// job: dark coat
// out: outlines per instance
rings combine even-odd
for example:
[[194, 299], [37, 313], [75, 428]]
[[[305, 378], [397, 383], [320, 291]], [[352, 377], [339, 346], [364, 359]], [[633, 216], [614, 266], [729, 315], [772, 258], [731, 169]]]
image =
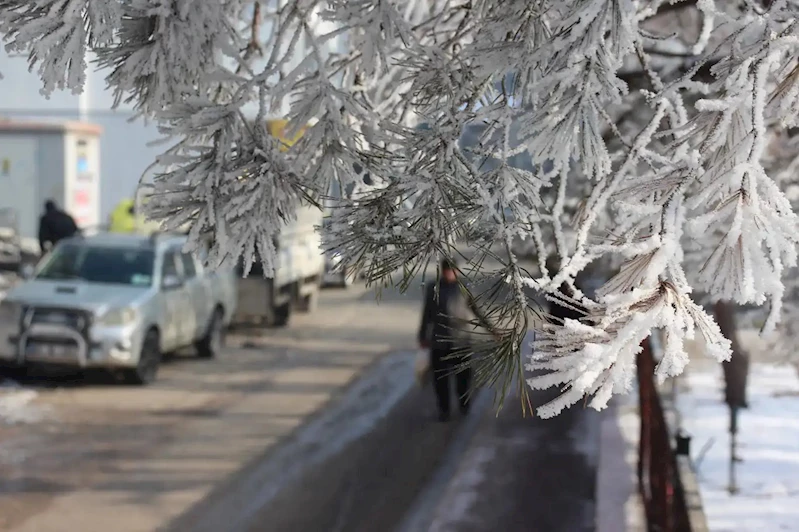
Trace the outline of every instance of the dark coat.
[[441, 282], [436, 292], [436, 281], [430, 281], [426, 287], [424, 304], [418, 338], [420, 343], [429, 345], [431, 349], [438, 350], [456, 349], [469, 347], [476, 336], [485, 333], [472, 323], [476, 320], [485, 330], [492, 331], [492, 326], [482, 314], [466, 291], [456, 282]]
[[42, 253], [46, 252], [46, 244], [49, 243], [54, 247], [60, 240], [74, 236], [78, 232], [78, 228], [73, 218], [65, 212], [58, 209], [47, 210], [40, 218], [39, 229], [39, 242]]

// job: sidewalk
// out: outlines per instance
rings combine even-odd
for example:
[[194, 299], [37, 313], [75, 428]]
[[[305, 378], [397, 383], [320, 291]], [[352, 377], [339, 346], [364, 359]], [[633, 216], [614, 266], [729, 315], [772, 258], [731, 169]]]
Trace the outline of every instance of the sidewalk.
[[[742, 461], [735, 463], [733, 479], [730, 474], [729, 410], [723, 402], [723, 382], [721, 366], [704, 355], [701, 346], [697, 346], [685, 375], [679, 379], [677, 403], [683, 426], [691, 437], [691, 454], [699, 482], [703, 505], [711, 532], [799, 531], [799, 379], [795, 366], [779, 363], [753, 331], [742, 331], [739, 337], [752, 356], [749, 385], [749, 409], [740, 411], [737, 455]], [[738, 489], [736, 494], [729, 493], [731, 484]]]
[[[438, 502], [429, 527], [416, 529], [431, 532], [471, 532], [540, 530], [550, 532], [594, 532], [596, 467], [601, 413], [575, 406], [555, 418], [545, 420], [522, 416], [519, 400], [512, 391], [506, 399], [505, 407], [498, 413], [491, 403], [481, 415], [474, 436], [468, 444]], [[531, 399], [535, 405], [551, 399], [552, 393], [533, 391]]]

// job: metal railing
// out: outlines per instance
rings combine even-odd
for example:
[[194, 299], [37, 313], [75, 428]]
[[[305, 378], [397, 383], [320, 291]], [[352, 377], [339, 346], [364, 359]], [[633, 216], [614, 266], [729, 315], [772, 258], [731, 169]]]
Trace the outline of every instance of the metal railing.
[[[707, 527], [695, 476], [690, 464], [686, 439], [678, 433], [669, 421], [672, 416], [666, 411], [672, 408], [654, 379], [656, 361], [652, 342], [648, 339], [643, 342], [637, 362], [639, 396], [640, 432], [637, 475], [640, 493], [644, 505], [649, 532], [706, 532]], [[676, 441], [677, 450], [671, 445]]]

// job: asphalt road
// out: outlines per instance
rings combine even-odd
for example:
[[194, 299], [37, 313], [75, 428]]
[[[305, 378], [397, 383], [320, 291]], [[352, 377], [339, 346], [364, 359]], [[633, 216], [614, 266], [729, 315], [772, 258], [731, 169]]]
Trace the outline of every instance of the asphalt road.
[[[277, 531], [367, 531], [392, 530], [403, 518], [412, 505], [419, 490], [430, 482], [462, 423], [441, 424], [434, 421], [434, 409], [429, 391], [416, 388], [410, 374], [393, 376], [377, 371], [365, 378], [378, 385], [361, 393], [349, 394], [338, 407], [337, 423], [325, 422], [330, 413], [323, 414], [319, 422], [332, 428], [329, 432], [315, 435], [318, 444], [338, 448], [320, 459], [314, 451], [293, 457], [306, 463], [301, 471], [287, 479], [279, 471], [292, 467], [282, 451], [265, 458], [266, 464], [254, 464], [231, 485], [225, 486], [195, 506], [194, 511], [175, 522], [171, 531], [212, 531], [224, 526], [226, 530]], [[364, 410], [383, 411], [384, 416], [374, 415], [361, 420], [369, 427], [343, 445], [336, 445], [336, 439], [358, 431], [350, 421]], [[396, 368], [410, 369], [410, 357], [397, 355], [404, 359]], [[285, 449], [294, 451], [302, 434], [287, 443]], [[246, 506], [240, 503], [242, 497], [248, 497]]]
[[379, 531], [491, 532], [496, 531], [588, 532], [594, 529], [594, 494], [598, 433], [598, 414], [577, 409], [547, 421], [524, 418], [518, 405], [511, 403], [496, 416], [488, 394], [483, 394], [480, 408], [470, 413], [471, 418], [455, 418], [445, 425], [434, 420], [430, 391], [413, 388], [369, 431], [321, 461], [312, 460], [301, 474], [282, 484], [279, 490], [272, 489], [267, 472], [290, 466], [279, 457], [264, 457], [271, 465], [253, 465], [247, 472], [202, 502], [169, 529], [176, 532], [224, 530], [256, 532]]

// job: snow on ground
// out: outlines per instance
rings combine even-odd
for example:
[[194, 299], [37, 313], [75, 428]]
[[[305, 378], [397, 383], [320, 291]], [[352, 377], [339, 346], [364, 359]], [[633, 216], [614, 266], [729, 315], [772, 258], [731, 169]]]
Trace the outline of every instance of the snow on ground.
[[729, 413], [722, 401], [721, 367], [717, 365], [697, 368], [691, 367], [684, 378], [688, 388], [680, 392], [677, 402], [685, 428], [692, 437], [691, 448], [698, 475], [703, 503], [711, 532], [744, 532], [799, 531], [799, 379], [795, 367], [754, 362], [751, 368], [749, 391], [750, 408], [741, 412], [739, 417], [738, 454], [743, 461], [738, 463], [736, 468], [739, 491], [736, 495], [729, 494]]
[[5, 380], [0, 383], [0, 426], [9, 425], [36, 423], [43, 420], [47, 417], [47, 409], [41, 406], [36, 404], [38, 394], [35, 390], [23, 388], [13, 381]]

